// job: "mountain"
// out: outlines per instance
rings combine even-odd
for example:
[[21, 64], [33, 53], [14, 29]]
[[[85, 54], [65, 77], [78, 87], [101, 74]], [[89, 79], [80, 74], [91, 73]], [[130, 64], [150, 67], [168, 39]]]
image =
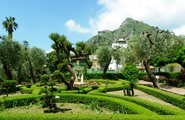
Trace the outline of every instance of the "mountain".
[[154, 27], [142, 22], [143, 21], [138, 21], [131, 18], [127, 18], [120, 26], [119, 28], [113, 31], [106, 30], [102, 31], [99, 31], [97, 35], [94, 36], [88, 40], [87, 40], [86, 44], [91, 45], [93, 48], [93, 53], [98, 47], [99, 46], [111, 46], [111, 44], [115, 42], [119, 39], [122, 38], [126, 40], [130, 40], [128, 39], [134, 35], [136, 35], [140, 34], [145, 31], [157, 29], [159, 28], [155, 27]]

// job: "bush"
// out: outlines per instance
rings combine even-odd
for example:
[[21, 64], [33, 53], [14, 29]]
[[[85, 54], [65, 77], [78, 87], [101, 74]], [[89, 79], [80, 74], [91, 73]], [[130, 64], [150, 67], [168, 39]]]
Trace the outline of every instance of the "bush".
[[19, 96], [7, 97], [3, 99], [0, 99], [0, 106], [4, 106], [6, 108], [10, 108], [18, 106], [24, 106], [36, 103], [38, 102], [39, 96], [37, 95], [23, 95]]
[[126, 80], [131, 81], [129, 82], [133, 83], [137, 82], [139, 74], [139, 70], [137, 69], [136, 65], [132, 64], [127, 64], [129, 65], [125, 65], [123, 69], [123, 74]]
[[138, 79], [140, 80], [144, 80], [144, 77], [148, 75], [147, 74], [146, 72], [139, 72], [138, 75]]
[[8, 93], [12, 92], [16, 92], [16, 83], [18, 83], [14, 80], [3, 80], [1, 83], [1, 90], [2, 88], [1, 92], [4, 93], [2, 92], [6, 93], [7, 97], [8, 95]]
[[28, 88], [25, 86], [24, 86], [20, 88], [21, 93], [23, 94], [27, 93], [28, 94], [32, 94], [33, 90], [34, 89]]

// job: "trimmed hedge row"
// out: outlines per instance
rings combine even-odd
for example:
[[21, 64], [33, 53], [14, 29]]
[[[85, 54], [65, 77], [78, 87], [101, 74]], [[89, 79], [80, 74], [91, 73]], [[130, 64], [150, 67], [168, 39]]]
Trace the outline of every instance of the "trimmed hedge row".
[[[58, 101], [66, 102], [79, 103], [90, 104], [93, 102], [98, 102], [98, 103], [100, 107], [104, 107], [117, 112], [127, 114], [156, 114], [143, 107], [137, 105], [133, 103], [126, 101], [114, 98], [110, 98], [106, 97], [92, 95], [74, 94], [58, 94], [59, 97], [60, 95], [60, 99]], [[25, 106], [30, 105], [30, 103], [34, 104], [39, 102], [40, 96], [38, 95], [29, 94], [27, 95], [15, 96], [9, 97], [2, 99], [0, 99], [0, 106], [5, 108], [9, 108], [19, 106]]]
[[87, 95], [79, 94], [58, 94], [56, 95], [60, 96], [60, 101], [64, 102], [77, 103], [91, 104], [91, 103], [96, 101], [101, 107], [104, 107], [117, 112], [127, 114], [153, 114], [151, 115], [156, 114], [147, 109], [141, 106], [134, 104], [134, 103], [119, 99], [106, 97], [101, 96], [89, 95], [85, 94]]
[[30, 105], [31, 102], [33, 104], [38, 102], [40, 97], [39, 95], [35, 95], [31, 94], [29, 95], [14, 96], [13, 96], [0, 99], [0, 106], [6, 108], [10, 108], [18, 106], [25, 106]]
[[[115, 82], [114, 82], [115, 83], [111, 85], [109, 84], [106, 86], [102, 86], [95, 90], [88, 92], [91, 93], [105, 93], [110, 91], [114, 91], [123, 90], [123, 85], [124, 87], [123, 83], [126, 84], [124, 83], [129, 83], [129, 81], [123, 80], [119, 80]], [[112, 82], [114, 81], [110, 81]]]
[[[87, 73], [86, 72], [85, 77], [87, 80], [94, 79], [103, 79], [101, 78], [105, 79], [116, 80], [121, 79], [125, 79], [125, 78], [124, 74], [120, 73], [107, 73], [103, 76], [102, 77], [102, 73]], [[146, 75], [146, 72], [139, 72], [139, 74], [138, 78], [141, 79]]]
[[20, 88], [21, 93], [25, 94], [24, 93], [30, 94], [34, 94], [39, 95], [41, 93], [42, 89], [45, 89], [40, 87], [39, 87], [35, 85], [30, 86], [32, 87], [28, 87], [24, 86]]
[[101, 78], [105, 79], [109, 79], [113, 80], [124, 79], [124, 78], [123, 74], [119, 73], [107, 73], [103, 76], [102, 77], [102, 73], [87, 73], [86, 72], [85, 77], [87, 80], [92, 79], [103, 79]]
[[106, 86], [102, 86], [97, 89], [96, 89], [88, 92], [91, 93], [105, 93], [110, 91], [114, 91], [123, 90], [123, 85], [108, 85]]
[[135, 103], [136, 104], [140, 105], [150, 110], [155, 112], [160, 115], [181, 115], [185, 114], [185, 111], [179, 108], [174, 107], [170, 106], [168, 106], [156, 103], [141, 99], [132, 97], [124, 96], [115, 95], [109, 94], [95, 93], [91, 93], [94, 95], [96, 95], [103, 96], [116, 98], [124, 100]]
[[146, 115], [140, 114], [142, 115], [134, 115], [116, 114], [73, 114], [69, 113], [61, 114], [56, 114], [52, 113], [48, 114], [28, 113], [24, 114], [20, 113], [10, 113], [2, 112], [4, 113], [0, 113], [0, 116], [1, 120], [184, 120], [185, 116], [184, 115], [172, 116], [171, 115], [167, 116], [151, 115], [150, 114], [148, 115], [144, 114]]
[[137, 85], [137, 89], [138, 89], [146, 93], [161, 99], [162, 100], [163, 100], [174, 105], [179, 107], [183, 109], [185, 109], [185, 97], [178, 95], [163, 91], [161, 91], [161, 90], [148, 87], [140, 85]]

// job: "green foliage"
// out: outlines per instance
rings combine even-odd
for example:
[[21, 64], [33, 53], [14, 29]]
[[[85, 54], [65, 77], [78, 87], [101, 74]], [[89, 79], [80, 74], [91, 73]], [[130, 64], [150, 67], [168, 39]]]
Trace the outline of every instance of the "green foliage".
[[21, 44], [19, 42], [13, 41], [9, 38], [8, 37], [4, 37], [3, 37], [1, 42], [0, 40], [0, 60], [1, 64], [6, 76], [7, 77], [5, 78], [10, 80], [14, 78], [13, 73], [17, 69], [20, 64], [23, 64], [19, 62], [21, 62], [22, 52]]
[[[120, 79], [124, 79], [124, 75], [120, 73], [107, 73], [104, 75], [104, 79], [116, 80]], [[86, 77], [87, 80], [92, 79], [102, 79], [102, 73], [87, 73], [85, 77]]]
[[41, 76], [41, 81], [40, 79], [41, 83], [41, 84], [46, 85], [47, 83], [48, 81], [49, 83], [50, 76], [47, 74], [45, 74]]
[[36, 95], [22, 95], [20, 96], [12, 96], [14, 97], [10, 96], [12, 97], [7, 97], [3, 99], [1, 97], [0, 102], [0, 106], [4, 106], [6, 108], [10, 108], [18, 106], [26, 106], [32, 104], [37, 103], [40, 96]]
[[2, 80], [4, 81], [0, 82], [0, 85], [1, 89], [6, 89], [6, 93], [5, 91], [7, 97], [8, 95], [8, 93], [12, 92], [16, 92], [16, 86], [17, 82], [14, 80]]
[[91, 47], [92, 45], [93, 53], [97, 50], [99, 46], [107, 46], [111, 47], [112, 43], [117, 42], [114, 40], [118, 40], [120, 38], [125, 38], [123, 39], [128, 40], [134, 35], [138, 35], [142, 32], [147, 31], [149, 29], [157, 29], [157, 28], [150, 26], [140, 21], [135, 20], [131, 18], [127, 18], [122, 24], [119, 28], [113, 31], [109, 31], [107, 30], [103, 31], [99, 31], [98, 35], [94, 36], [88, 40], [86, 44], [90, 45]]
[[131, 102], [135, 103], [144, 107], [150, 110], [155, 112], [160, 115], [183, 115], [185, 113], [184, 110], [183, 110], [179, 108], [169, 106], [160, 104], [158, 103], [150, 102], [150, 101], [137, 98], [125, 96], [114, 95], [110, 94], [94, 93], [91, 94], [96, 95], [97, 95], [109, 97], [112, 97], [125, 100]]
[[153, 115], [154, 113], [144, 108], [130, 102], [114, 98], [110, 98], [101, 96], [89, 95], [77, 94], [79, 95], [73, 94], [59, 94], [57, 95], [62, 97], [60, 97], [60, 101], [66, 102], [77, 103], [91, 104], [93, 100], [94, 101], [97, 101], [99, 106], [107, 108], [119, 113], [128, 114], [149, 114]]
[[13, 35], [12, 35], [15, 29], [16, 30], [18, 28], [18, 24], [15, 22], [15, 18], [13, 17], [8, 17], [10, 18], [6, 17], [6, 20], [2, 22], [3, 27], [5, 28], [8, 33], [9, 38], [12, 38]]
[[185, 115], [180, 115], [176, 116], [172, 115], [161, 116], [157, 115], [152, 115], [140, 114], [134, 115], [116, 114], [88, 114], [78, 113], [80, 114], [67, 113], [60, 115], [62, 114], [51, 114], [53, 113], [48, 114], [30, 113], [25, 114], [19, 113], [10, 113], [8, 113], [4, 112], [0, 113], [1, 120], [20, 120], [45, 120], [43, 119], [52, 120], [59, 120], [63, 119], [68, 120], [155, 120], [153, 119], [162, 120], [171, 120], [169, 119], [176, 120], [184, 120]]
[[182, 85], [184, 83], [182, 74], [178, 72], [160, 72], [158, 73], [158, 72], [153, 74], [158, 75], [159, 75], [163, 77], [159, 78], [159, 82], [164, 82], [169, 85], [174, 86], [178, 86], [178, 87]]
[[166, 57], [158, 56], [153, 59], [152, 60], [151, 65], [156, 66], [154, 67], [159, 67], [159, 68], [168, 64], [171, 63], [171, 60]]
[[174, 61], [174, 62], [178, 63], [183, 67], [185, 67], [185, 46], [184, 46], [180, 48], [176, 55], [176, 57]]
[[43, 108], [47, 108], [50, 110], [44, 110], [44, 112], [50, 113], [54, 113], [59, 112], [59, 109], [57, 108], [55, 95], [49, 90], [46, 88], [44, 92], [45, 93], [41, 98], [40, 100], [42, 101], [42, 106]]
[[137, 82], [139, 73], [139, 71], [136, 66], [137, 65], [132, 64], [128, 64], [124, 66], [123, 71], [124, 76], [126, 80], [131, 81], [129, 82], [133, 83]]
[[22, 86], [24, 87], [21, 87], [20, 91], [22, 94], [26, 94], [24, 93], [28, 94], [32, 94], [33, 90], [33, 89], [25, 87], [27, 86]]
[[[52, 46], [53, 50], [52, 52], [48, 54], [48, 66], [50, 70], [50, 72], [54, 74], [54, 76], [57, 76], [57, 79], [59, 79], [67, 86], [68, 90], [73, 90], [73, 84], [75, 80], [75, 73], [73, 67], [73, 63], [77, 61], [78, 60], [83, 61], [87, 64], [89, 68], [93, 65], [92, 64], [89, 60], [89, 56], [91, 53], [89, 47], [82, 42], [80, 42], [76, 43], [76, 47], [73, 47], [71, 43], [67, 40], [66, 36], [62, 35], [60, 35], [57, 33], [51, 33], [49, 36], [53, 42], [54, 42]], [[64, 76], [69, 73], [70, 75], [70, 81], [67, 80]], [[55, 73], [52, 72], [56, 72], [57, 69], [58, 71], [59, 72]], [[57, 75], [55, 75], [56, 73]]]
[[157, 89], [151, 88], [145, 86], [139, 85], [137, 85], [137, 89], [138, 89], [146, 93], [156, 97], [167, 102], [179, 107], [183, 109], [185, 109], [185, 100], [184, 100], [185, 98], [183, 96], [177, 95], [163, 91]]
[[42, 87], [38, 87], [37, 85], [32, 85], [31, 87], [23, 86], [20, 88], [20, 92], [23, 94], [31, 94], [40, 95], [42, 93], [43, 89]]
[[106, 46], [103, 46], [99, 48], [97, 52], [97, 55], [98, 61], [102, 69], [103, 68], [105, 71], [105, 68], [107, 72], [108, 67], [107, 70], [106, 68], [108, 64], [109, 65], [110, 64], [112, 57], [112, 49], [111, 48]]
[[139, 72], [138, 74], [138, 78], [139, 80], [143, 80], [143, 77], [147, 75], [147, 73], [145, 72]]

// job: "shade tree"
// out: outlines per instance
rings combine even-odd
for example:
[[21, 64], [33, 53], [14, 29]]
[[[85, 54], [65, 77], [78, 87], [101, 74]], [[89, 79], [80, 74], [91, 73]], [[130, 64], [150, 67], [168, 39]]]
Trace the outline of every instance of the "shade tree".
[[8, 37], [4, 36], [0, 42], [0, 62], [2, 65], [2, 67], [6, 76], [6, 79], [11, 80], [12, 80], [16, 77], [13, 74], [14, 72], [17, 68], [20, 62], [20, 58], [22, 54], [21, 48], [21, 44], [20, 43], [16, 41], [11, 41], [13, 40]]
[[129, 56], [129, 59], [134, 60], [136, 60], [137, 63], [142, 63], [144, 66], [146, 71], [149, 78], [153, 84], [154, 87], [159, 88], [158, 84], [155, 82], [157, 81], [155, 77], [150, 69], [150, 67], [152, 60], [158, 57], [162, 57], [163, 58], [167, 56], [170, 49], [173, 43], [174, 38], [174, 34], [173, 34], [168, 31], [161, 30], [157, 29], [158, 30], [149, 30], [142, 33], [138, 36], [133, 36], [129, 41], [127, 49], [127, 56]]
[[[59, 33], [51, 33], [49, 36], [52, 41], [54, 42], [52, 46], [53, 51], [47, 56], [49, 56], [48, 61], [50, 61], [49, 65], [48, 63], [48, 67], [49, 67], [51, 72], [58, 71], [59, 71], [60, 80], [67, 86], [68, 90], [73, 90], [74, 83], [75, 79], [76, 79], [75, 74], [73, 67], [73, 63], [77, 61], [78, 60], [83, 61], [87, 64], [89, 68], [92, 66], [92, 62], [90, 61], [89, 56], [91, 53], [91, 48], [83, 43], [85, 42], [80, 42], [76, 43], [75, 47], [67, 40], [66, 36], [58, 34]], [[68, 72], [70, 75], [70, 80], [68, 81], [65, 76]]]

